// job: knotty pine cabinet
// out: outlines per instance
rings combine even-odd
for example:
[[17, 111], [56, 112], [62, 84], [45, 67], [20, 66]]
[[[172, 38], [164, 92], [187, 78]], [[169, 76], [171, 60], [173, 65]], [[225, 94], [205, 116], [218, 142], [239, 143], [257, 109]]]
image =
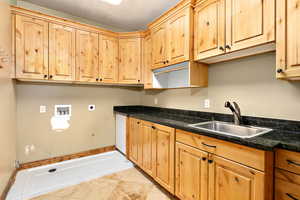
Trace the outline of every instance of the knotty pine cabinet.
[[129, 159], [151, 176], [162, 186], [170, 192], [174, 194], [174, 172], [175, 138], [175, 130], [172, 128], [149, 122], [132, 118], [129, 118]]
[[[195, 9], [195, 25], [194, 58], [196, 60], [207, 63], [212, 63], [260, 53], [275, 50], [275, 0], [198, 0]], [[223, 54], [228, 54], [227, 56], [219, 57]], [[254, 47], [250, 50], [247, 48]], [[219, 56], [215, 58], [211, 58], [211, 57]], [[240, 53], [233, 53], [238, 51]]]
[[176, 130], [176, 167], [175, 171], [176, 175], [176, 183], [175, 194], [182, 200], [259, 200], [272, 200], [273, 196], [273, 156], [272, 152], [267, 152], [246, 147], [199, 135], [179, 130]]
[[98, 81], [99, 73], [99, 34], [91, 32], [79, 30], [77, 30], [76, 33], [76, 80], [86, 82], [96, 82]]
[[102, 35], [104, 36], [100, 36], [100, 42], [99, 46], [100, 50], [100, 67], [99, 82], [108, 83], [114, 83], [118, 82], [118, 52], [119, 54], [118, 47], [118, 38], [116, 37]]
[[149, 35], [144, 38], [143, 39], [143, 54], [142, 59], [143, 65], [144, 87], [145, 89], [149, 89], [153, 88], [152, 67], [151, 65], [152, 61], [152, 50], [151, 52], [152, 44], [150, 35]]
[[300, 80], [300, 39], [298, 35], [300, 30], [299, 18], [300, 16], [300, 10], [299, 1], [295, 0], [278, 0], [276, 8], [277, 8], [277, 35], [276, 33], [277, 39], [276, 60], [277, 72], [276, 74], [278, 79], [296, 80]]
[[300, 189], [299, 191], [300, 185], [300, 153], [281, 149], [277, 149], [276, 151], [275, 158], [275, 167], [276, 165], [275, 172], [275, 200], [295, 200], [300, 199]]
[[137, 84], [141, 83], [141, 70], [142, 62], [141, 58], [142, 54], [141, 47], [142, 49], [142, 39], [139, 37], [135, 37], [131, 38], [120, 38], [119, 41], [119, 79], [118, 79], [120, 83]]
[[49, 37], [48, 26], [48, 22], [34, 18], [30, 17], [17, 15], [15, 18], [16, 29], [15, 33], [16, 57], [16, 78], [40, 79], [38, 80], [48, 79], [49, 71], [48, 65], [49, 61], [48, 56], [48, 43]]
[[155, 69], [171, 65], [190, 60], [192, 53], [191, 51], [193, 47], [192, 41], [193, 29], [193, 11], [192, 6], [190, 0], [184, 0], [176, 7], [175, 7], [168, 12], [149, 26], [151, 32], [152, 46], [152, 69]]
[[52, 80], [66, 80], [71, 81], [75, 79], [75, 55], [76, 33], [76, 29], [62, 25], [50, 23], [49, 26], [49, 78]]

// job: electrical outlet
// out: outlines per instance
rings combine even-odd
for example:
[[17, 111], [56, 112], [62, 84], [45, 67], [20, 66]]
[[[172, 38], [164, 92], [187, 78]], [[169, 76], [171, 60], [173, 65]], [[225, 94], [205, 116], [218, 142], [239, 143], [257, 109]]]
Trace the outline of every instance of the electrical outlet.
[[155, 98], [154, 100], [154, 104], [157, 105], [158, 103], [158, 98]]
[[40, 107], [40, 113], [46, 113], [46, 106], [42, 105]]
[[96, 106], [94, 105], [89, 105], [88, 108], [89, 111], [94, 111], [96, 108]]
[[204, 102], [204, 108], [210, 108], [210, 100], [209, 99], [205, 99]]

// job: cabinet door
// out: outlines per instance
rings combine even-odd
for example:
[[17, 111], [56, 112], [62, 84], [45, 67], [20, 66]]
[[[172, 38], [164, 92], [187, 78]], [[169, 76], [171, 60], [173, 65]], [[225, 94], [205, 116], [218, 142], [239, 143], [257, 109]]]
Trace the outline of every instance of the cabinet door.
[[118, 39], [114, 37], [106, 36], [101, 36], [100, 41], [100, 76], [99, 81], [106, 83], [113, 83], [117, 82], [118, 76]]
[[277, 61], [277, 70], [279, 70], [277, 74], [277, 78], [295, 78], [299, 79], [300, 75], [300, 36], [299, 38], [300, 26], [299, 20], [300, 18], [300, 8], [298, 0], [282, 0], [277, 2], [277, 41], [276, 39], [277, 47], [276, 55]]
[[96, 79], [98, 79], [99, 73], [99, 41], [98, 34], [85, 31], [77, 30], [76, 35], [76, 79], [80, 81], [89, 82], [96, 82]]
[[191, 41], [191, 35], [193, 30], [191, 25], [192, 9], [189, 7], [174, 16], [168, 21], [167, 28], [168, 48], [167, 46], [168, 53], [167, 64], [170, 65], [186, 61], [190, 59], [190, 51], [192, 46]]
[[17, 15], [16, 18], [16, 78], [43, 79], [48, 79], [48, 23], [42, 20], [35, 19], [30, 17], [21, 16]]
[[166, 25], [164, 24], [151, 30], [152, 46], [152, 69], [154, 69], [162, 67], [166, 64], [167, 58], [167, 34]]
[[207, 200], [208, 196], [208, 164], [207, 166], [208, 153], [199, 150], [180, 143], [176, 143], [176, 186], [175, 190], [176, 196], [183, 200]]
[[75, 29], [61, 25], [54, 24], [50, 24], [49, 27], [49, 76], [51, 80], [75, 80], [75, 40], [76, 42], [75, 35]]
[[122, 83], [131, 83], [135, 84], [141, 82], [141, 54], [142, 56], [141, 47], [141, 39], [139, 38], [135, 38], [133, 39], [120, 39], [119, 42], [119, 82]]
[[143, 63], [144, 85], [145, 89], [148, 89], [153, 87], [152, 84], [152, 65], [151, 67], [152, 59], [152, 48], [151, 37], [149, 36], [145, 38], [144, 37], [143, 44]]
[[156, 173], [155, 180], [170, 192], [174, 194], [174, 168], [175, 138], [175, 132], [173, 128], [168, 127], [156, 124], [153, 126], [155, 127], [156, 141]]
[[223, 54], [225, 53], [225, 0], [207, 0], [202, 2], [196, 6], [194, 19], [195, 23], [195, 42], [194, 46], [195, 50], [194, 56], [196, 60], [202, 59]]
[[155, 133], [153, 130], [152, 123], [144, 121], [142, 121], [141, 123], [142, 141], [141, 139], [142, 145], [142, 167], [144, 171], [148, 174], [153, 177], [155, 177], [156, 168], [155, 157], [156, 153], [155, 142]]
[[141, 121], [133, 118], [130, 118], [129, 121], [129, 157], [131, 161], [140, 166], [141, 166], [141, 160], [142, 156], [141, 145], [141, 125]]
[[275, 40], [275, 0], [226, 0], [226, 52], [228, 52], [246, 48], [251, 47], [273, 41]]
[[211, 156], [208, 161], [209, 165], [209, 200], [265, 200], [265, 177], [264, 173], [245, 166], [222, 158], [217, 156]]

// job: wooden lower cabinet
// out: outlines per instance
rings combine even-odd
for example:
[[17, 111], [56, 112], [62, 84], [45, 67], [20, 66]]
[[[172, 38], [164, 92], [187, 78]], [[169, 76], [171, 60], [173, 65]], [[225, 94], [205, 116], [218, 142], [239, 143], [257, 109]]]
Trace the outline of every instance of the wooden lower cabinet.
[[130, 160], [134, 162], [135, 164], [139, 165], [142, 163], [141, 158], [141, 130], [140, 125], [141, 121], [133, 118], [130, 118], [129, 123], [129, 155], [128, 155]]
[[171, 193], [174, 194], [174, 174], [175, 166], [174, 168], [175, 160], [174, 162], [175, 138], [175, 130], [172, 128], [132, 118], [130, 118], [129, 121], [129, 159], [151, 176], [162, 186]]
[[153, 128], [152, 123], [144, 121], [142, 121], [141, 124], [141, 153], [142, 157], [141, 168], [148, 174], [152, 177], [155, 177], [156, 173], [156, 143], [155, 138], [156, 140], [156, 136], [153, 132]]
[[175, 193], [178, 198], [185, 200], [208, 200], [208, 165], [207, 161], [208, 157], [208, 153], [186, 145], [180, 143], [176, 143], [176, 186]]
[[299, 200], [300, 198], [300, 175], [289, 172], [284, 170], [278, 169], [276, 169], [275, 174], [275, 200]]
[[264, 186], [265, 180], [265, 175], [264, 173], [226, 159], [213, 155], [208, 159], [209, 171], [209, 200], [265, 200], [265, 190]]
[[156, 139], [155, 138], [156, 146], [156, 173], [155, 180], [166, 189], [173, 194], [174, 192], [174, 170], [175, 148], [175, 130], [172, 128], [156, 124], [154, 124], [154, 131]]

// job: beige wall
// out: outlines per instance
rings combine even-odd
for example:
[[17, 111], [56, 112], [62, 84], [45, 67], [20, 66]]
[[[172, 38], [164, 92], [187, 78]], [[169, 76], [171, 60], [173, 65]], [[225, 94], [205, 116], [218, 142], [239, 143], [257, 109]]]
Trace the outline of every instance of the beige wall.
[[[209, 68], [209, 87], [202, 89], [176, 89], [164, 91], [146, 91], [142, 97], [142, 101], [144, 105], [159, 106], [173, 108], [186, 109], [211, 112], [230, 113], [228, 109], [224, 108], [224, 102], [228, 100], [238, 102], [240, 106], [243, 115], [280, 118], [283, 119], [300, 120], [300, 82], [288, 82], [275, 79], [275, 53], [270, 53], [262, 55], [255, 56], [218, 64], [211, 65]], [[203, 100], [208, 98], [211, 102], [211, 109], [205, 109]], [[154, 98], [158, 98], [158, 104], [154, 105]]]
[[[0, 194], [1, 194], [6, 185], [8, 180], [12, 173], [14, 169], [14, 162], [16, 158], [16, 147], [15, 114], [15, 98], [14, 85], [9, 76], [11, 64], [7, 63], [0, 64], [4, 67], [0, 71], [0, 126], [1, 128], [0, 135]], [[11, 24], [8, 5], [6, 0], [0, 0], [0, 17], [1, 21], [0, 26], [0, 50], [2, 47], [5, 52], [4, 54], [10, 55], [11, 48], [10, 39], [10, 30]]]
[[[18, 159], [22, 162], [27, 162], [57, 156], [70, 154], [111, 145], [115, 145], [115, 125], [113, 111], [113, 105], [127, 105], [140, 104], [140, 91], [136, 89], [111, 87], [91, 86], [55, 85], [47, 85], [25, 84], [24, 83], [16, 85], [17, 93], [17, 117], [18, 127], [17, 134], [18, 142], [17, 151]], [[70, 122], [70, 128], [60, 133], [53, 131], [51, 127], [50, 120], [54, 113], [54, 104], [72, 104], [72, 116]], [[35, 145], [35, 151], [26, 156], [25, 152], [25, 145]], [[39, 113], [39, 105], [47, 105], [47, 113]], [[88, 111], [88, 105], [96, 104], [96, 110], [93, 112]]]

